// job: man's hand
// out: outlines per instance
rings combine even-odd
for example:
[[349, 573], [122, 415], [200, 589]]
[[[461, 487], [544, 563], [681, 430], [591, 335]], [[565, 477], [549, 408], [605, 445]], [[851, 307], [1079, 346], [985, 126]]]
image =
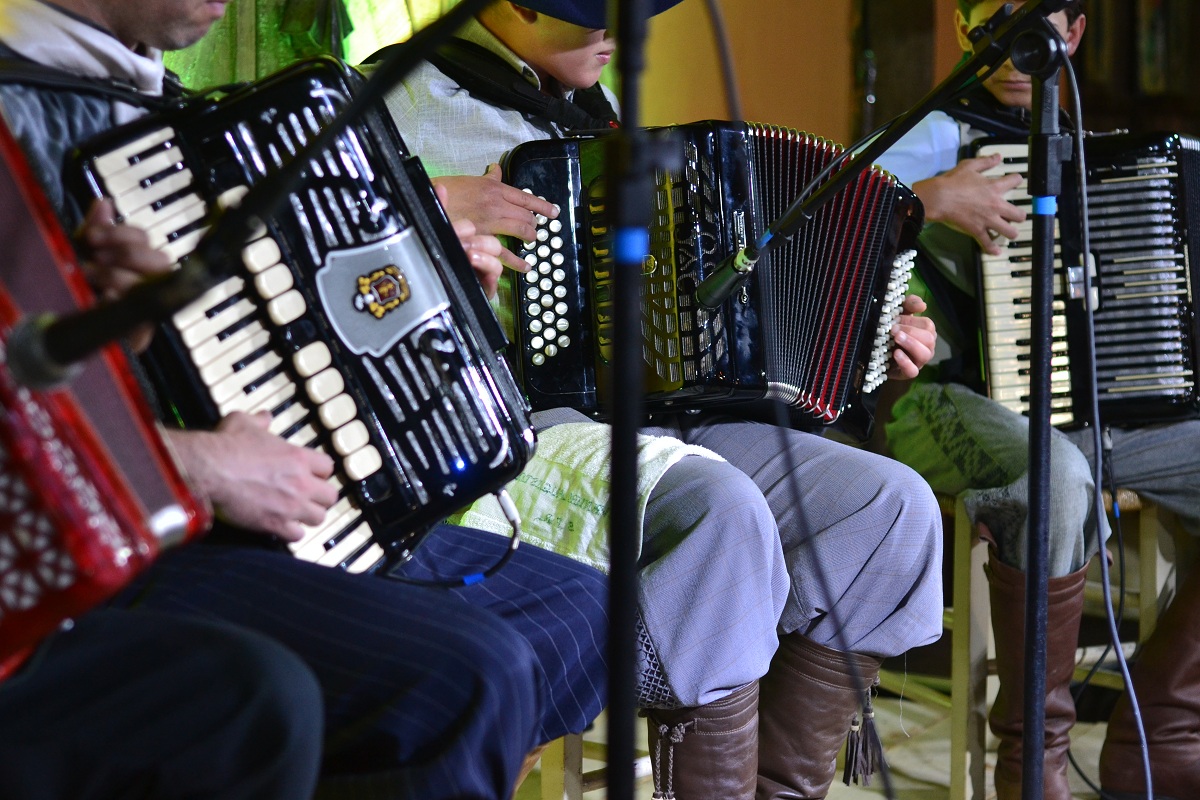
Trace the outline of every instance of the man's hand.
[[[116, 214], [111, 200], [99, 199], [94, 201], [77, 233], [78, 240], [82, 243], [85, 255], [82, 265], [85, 276], [100, 299], [110, 301], [120, 297], [134, 285], [147, 277], [169, 271], [172, 265], [168, 256], [152, 248], [146, 232], [139, 228], [116, 223]], [[147, 325], [138, 329], [129, 336], [129, 344], [137, 352], [148, 346], [153, 333], [153, 326]]]
[[937, 338], [935, 326], [932, 320], [926, 317], [915, 316], [925, 311], [927, 307], [924, 301], [917, 295], [907, 295], [902, 306], [902, 313], [893, 326], [891, 333], [896, 346], [893, 352], [893, 362], [888, 372], [888, 378], [902, 380], [915, 378], [922, 367], [932, 358]]
[[987, 176], [983, 174], [1001, 163], [1002, 158], [999, 153], [988, 156], [960, 161], [953, 169], [932, 178], [915, 183], [912, 188], [921, 200], [925, 208], [927, 222], [939, 222], [974, 238], [984, 251], [992, 255], [1000, 255], [1003, 249], [996, 240], [999, 236], [1009, 240], [1016, 239], [1020, 233], [1014, 224], [1026, 220], [1025, 211], [1004, 199], [1005, 194], [1021, 184], [1021, 175]]
[[[525, 242], [533, 241], [536, 235], [536, 215], [557, 218], [558, 210], [554, 205], [531, 194], [503, 183], [499, 164], [490, 164], [484, 176], [448, 176], [432, 179], [436, 188], [444, 188], [447, 192], [442, 202], [451, 221], [468, 220], [473, 223], [477, 234], [513, 237]], [[499, 256], [505, 265], [517, 271], [526, 272], [530, 267], [510, 250], [504, 249]]]
[[236, 412], [223, 419], [214, 432], [169, 430], [165, 435], [174, 447], [195, 492], [209, 500], [219, 517], [241, 527], [278, 536], [289, 541], [296, 541], [303, 537], [302, 525], [318, 525], [324, 520], [325, 513], [337, 500], [337, 490], [327, 481], [333, 472], [334, 463], [330, 457], [318, 451], [290, 444], [269, 431], [270, 416], [264, 412], [253, 416]]
[[111, 300], [123, 295], [132, 286], [147, 277], [169, 271], [172, 265], [168, 255], [151, 248], [146, 232], [139, 228], [116, 223], [116, 214], [111, 200], [99, 199], [94, 201], [76, 235], [84, 246], [86, 259], [83, 265], [85, 275], [100, 297]]

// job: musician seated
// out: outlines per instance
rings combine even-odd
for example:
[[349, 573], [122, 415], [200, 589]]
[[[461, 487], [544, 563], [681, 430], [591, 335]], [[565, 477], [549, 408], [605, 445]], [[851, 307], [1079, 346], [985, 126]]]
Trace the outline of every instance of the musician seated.
[[[207, 542], [167, 552], [111, 606], [176, 620], [182, 633], [213, 623], [235, 626], [276, 643], [271, 657], [280, 673], [303, 673], [287, 650], [316, 676], [324, 709], [322, 782], [334, 791], [392, 798], [508, 798], [527, 753], [537, 745], [587, 726], [603, 706], [607, 590], [601, 573], [535, 548], [520, 548], [496, 577], [468, 587], [438, 591], [308, 563], [275, 548], [234, 547]], [[4, 6], [0, 56], [54, 68], [61, 79], [50, 85], [17, 68], [0, 71], [0, 106], [69, 231], [82, 220], [61, 185], [62, 156], [70, 147], [143, 112], [141, 105], [164, 91], [161, 49], [191, 45], [223, 14], [225, 4], [200, 0], [13, 0]], [[169, 433], [196, 491], [211, 502], [225, 523], [280, 540], [295, 540], [306, 525], [318, 523], [337, 495], [326, 481], [333, 467], [327, 455], [290, 444], [269, 431], [264, 417], [233, 413], [213, 430]], [[118, 292], [133, 280], [166, 267], [163, 257], [148, 251], [146, 235], [113, 219], [111, 206], [101, 202], [81, 221], [92, 278], [101, 293]], [[504, 539], [445, 524], [428, 535], [407, 568], [414, 578], [481, 572], [507, 550]], [[94, 767], [56, 740], [39, 739], [36, 748], [4, 748], [7, 771], [11, 752], [33, 764], [50, 764], [44, 775], [48, 792], [53, 778]], [[283, 723], [317, 727], [321, 704], [295, 675], [283, 674], [288, 701], [302, 707]], [[496, 272], [498, 244], [462, 226], [459, 230], [485, 283]], [[184, 774], [160, 774], [155, 796], [199, 791]], [[116, 726], [135, 727], [134, 709], [107, 693], [103, 710], [111, 710]], [[316, 759], [311, 730], [295, 735], [294, 754]], [[261, 674], [228, 666], [244, 676], [238, 686], [253, 690]], [[82, 797], [68, 784], [63, 794], [8, 794], [4, 797]], [[153, 696], [165, 723], [171, 693]], [[48, 700], [40, 693], [20, 708], [23, 715]], [[115, 652], [92, 649], [95, 657], [122, 664]], [[226, 691], [216, 687], [192, 698], [201, 703]], [[308, 773], [297, 775], [293, 797], [301, 797]], [[208, 684], [197, 668], [183, 679]]]
[[[938, 492], [954, 495], [966, 491], [966, 506], [973, 522], [986, 529], [993, 543], [988, 569], [1001, 691], [990, 713], [991, 727], [1001, 741], [995, 784], [1000, 800], [1019, 797], [1021, 782], [1023, 642], [1028, 495], [1028, 419], [967, 387], [978, 386], [978, 368], [964, 367], [976, 351], [981, 325], [974, 256], [979, 250], [1000, 257], [1005, 241], [1030, 238], [1024, 212], [1004, 198], [1021, 180], [1020, 175], [990, 176], [983, 173], [1000, 164], [1000, 156], [960, 158], [964, 144], [992, 135], [1027, 137], [1032, 100], [1031, 79], [1008, 62], [963, 99], [926, 118], [879, 162], [913, 188], [924, 203], [929, 224], [921, 239], [934, 258], [920, 265], [941, 336], [934, 367], [896, 403], [886, 439], [893, 455], [922, 473]], [[1086, 565], [1109, 532], [1106, 519], [1091, 516], [1093, 494], [1091, 429], [1053, 433], [1051, 444], [1049, 639], [1047, 669], [1045, 783], [1046, 800], [1068, 800], [1067, 752], [1075, 711], [1069, 685], [1075, 661]], [[1200, 712], [1195, 703], [1200, 675], [1200, 581], [1193, 574], [1146, 644], [1132, 673], [1149, 743], [1156, 797], [1200, 797]], [[1192, 420], [1140, 428], [1113, 427], [1110, 460], [1116, 486], [1132, 488], [1174, 513], [1194, 533], [1200, 533], [1200, 466], [1195, 457], [1200, 421]], [[1141, 757], [1129, 705], [1123, 697], [1110, 721], [1099, 770], [1104, 792], [1144, 793]], [[1003, 4], [1003, 0], [960, 0], [955, 22], [964, 53], [973, 50], [966, 32], [990, 18]], [[1050, 18], [1073, 54], [1087, 24], [1080, 0]]]
[[[940, 523], [931, 493], [919, 476], [895, 463], [812, 435], [707, 413], [657, 417], [644, 430], [641, 499], [644, 508], [639, 581], [639, 702], [647, 711], [658, 789], [681, 798], [824, 797], [833, 778], [835, 756], [883, 659], [939, 637], [941, 628]], [[522, 142], [557, 137], [581, 128], [607, 127], [616, 118], [611, 94], [597, 83], [614, 50], [602, 0], [529, 0], [491, 4], [459, 31], [459, 44], [443, 53], [454, 76], [432, 63], [421, 64], [387, 100], [406, 143], [449, 194], [450, 215], [473, 220], [480, 230], [533, 241], [537, 216], [555, 218], [554, 206], [504, 184], [498, 163], [506, 151]], [[521, 482], [608, 505], [606, 484], [597, 482], [594, 452], [604, 451], [609, 429], [568, 408], [535, 413], [540, 447]], [[914, 297], [894, 333], [899, 345], [892, 375], [910, 378], [931, 354], [936, 334]], [[605, 563], [606, 551], [588, 546], [592, 520], [576, 513], [570, 537], [560, 527], [533, 531], [530, 538], [593, 563]], [[518, 84], [517, 92], [496, 94], [458, 74], [462, 67], [481, 73], [485, 83]], [[504, 262], [519, 272], [529, 268], [511, 252]], [[489, 511], [476, 503], [466, 518], [483, 518]], [[662, 11], [678, 0], [659, 0], [652, 11]], [[841, 566], [821, 575], [822, 564]]]

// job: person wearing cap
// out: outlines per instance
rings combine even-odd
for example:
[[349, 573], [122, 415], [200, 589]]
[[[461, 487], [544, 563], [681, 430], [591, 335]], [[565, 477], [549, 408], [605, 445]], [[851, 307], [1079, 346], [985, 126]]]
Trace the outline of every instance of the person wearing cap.
[[[942, 613], [940, 519], [934, 497], [920, 476], [893, 461], [801, 432], [706, 413], [657, 417], [641, 431], [639, 481], [644, 511], [638, 586], [639, 702], [648, 718], [657, 792], [680, 798], [823, 798], [833, 780], [836, 756], [884, 659], [939, 637]], [[386, 100], [407, 145], [446, 192], [450, 218], [469, 218], [480, 231], [530, 241], [535, 235], [535, 215], [557, 216], [553, 205], [502, 183], [498, 160], [516, 145], [616, 122], [615, 97], [597, 82], [614, 53], [602, 0], [527, 0], [491, 3], [458, 32], [454, 49], [484, 55], [470, 60], [518, 89], [520, 107], [483, 97], [447, 73], [463, 65], [423, 63]], [[596, 477], [581, 468], [580, 449], [607, 452], [608, 428], [566, 408], [535, 413], [540, 447], [518, 484], [553, 487], [567, 497], [586, 496]], [[936, 336], [930, 322], [908, 315], [894, 332], [899, 344], [893, 376], [912, 378], [931, 353]], [[578, 530], [554, 516], [522, 510], [527, 538], [604, 565], [604, 556], [576, 549]], [[465, 523], [483, 527], [479, 502], [468, 511]], [[656, 0], [650, 10], [661, 13], [679, 0]], [[525, 263], [509, 252], [506, 264], [525, 272]], [[592, 498], [603, 508], [607, 495]]]

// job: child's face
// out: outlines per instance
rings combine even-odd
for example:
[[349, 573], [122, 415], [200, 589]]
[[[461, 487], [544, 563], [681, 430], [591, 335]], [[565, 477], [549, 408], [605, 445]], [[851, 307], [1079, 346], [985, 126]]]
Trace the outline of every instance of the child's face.
[[[1006, 61], [984, 82], [984, 86], [1004, 105], [1028, 109], [1032, 108], [1032, 81], [1030, 77], [1016, 70], [1011, 61]], [[1024, 0], [984, 0], [971, 10], [969, 18], [964, 19], [961, 13], [956, 11], [960, 44], [966, 52], [972, 49], [970, 42], [966, 35], [969, 30], [984, 23], [1007, 2], [1013, 2], [1018, 8], [1024, 4]], [[1049, 19], [1067, 44], [1069, 56], [1074, 53], [1083, 32], [1085, 18], [1081, 16], [1069, 26], [1066, 12], [1061, 11], [1050, 15]]]
[[603, 67], [609, 62], [615, 49], [615, 41], [608, 37], [606, 29], [588, 29], [541, 13], [521, 55], [539, 74], [543, 80], [549, 75], [566, 87], [576, 89], [590, 87], [599, 80]]

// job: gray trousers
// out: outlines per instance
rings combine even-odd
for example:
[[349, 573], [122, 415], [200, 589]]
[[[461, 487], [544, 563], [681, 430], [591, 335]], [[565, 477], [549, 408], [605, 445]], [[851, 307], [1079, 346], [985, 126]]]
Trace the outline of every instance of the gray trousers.
[[[659, 663], [670, 695], [658, 704], [699, 705], [717, 700], [766, 673], [780, 634], [798, 632], [835, 649], [886, 657], [935, 640], [940, 635], [942, 611], [940, 518], [934, 495], [920, 477], [900, 463], [809, 434], [758, 423], [707, 415], [659, 417], [642, 433], [672, 436], [717, 452], [725, 462], [687, 456], [667, 471], [650, 497], [645, 519], [638, 594], [645, 639]], [[573, 412], [558, 410], [535, 415], [538, 427], [583, 419]]]
[[[1015, 568], [1025, 569], [1028, 532], [1028, 419], [958, 384], [924, 384], [913, 387], [893, 408], [894, 421], [887, 426], [888, 443], [895, 456], [921, 473], [938, 492], [954, 495], [965, 492], [964, 501], [973, 522], [986, 524], [997, 543], [1001, 560]], [[1176, 514], [1193, 535], [1200, 534], [1200, 456], [1195, 449], [1200, 442], [1200, 421], [1192, 420], [1139, 428], [1113, 428], [1111, 461], [1117, 486], [1132, 489]], [[1093, 509], [1092, 433], [1087, 430], [1055, 432], [1051, 436], [1051, 473], [1049, 563], [1050, 576], [1062, 576], [1080, 569], [1099, 549], [1100, 535], [1106, 539], [1110, 531], [1106, 517], [1096, 520]]]

